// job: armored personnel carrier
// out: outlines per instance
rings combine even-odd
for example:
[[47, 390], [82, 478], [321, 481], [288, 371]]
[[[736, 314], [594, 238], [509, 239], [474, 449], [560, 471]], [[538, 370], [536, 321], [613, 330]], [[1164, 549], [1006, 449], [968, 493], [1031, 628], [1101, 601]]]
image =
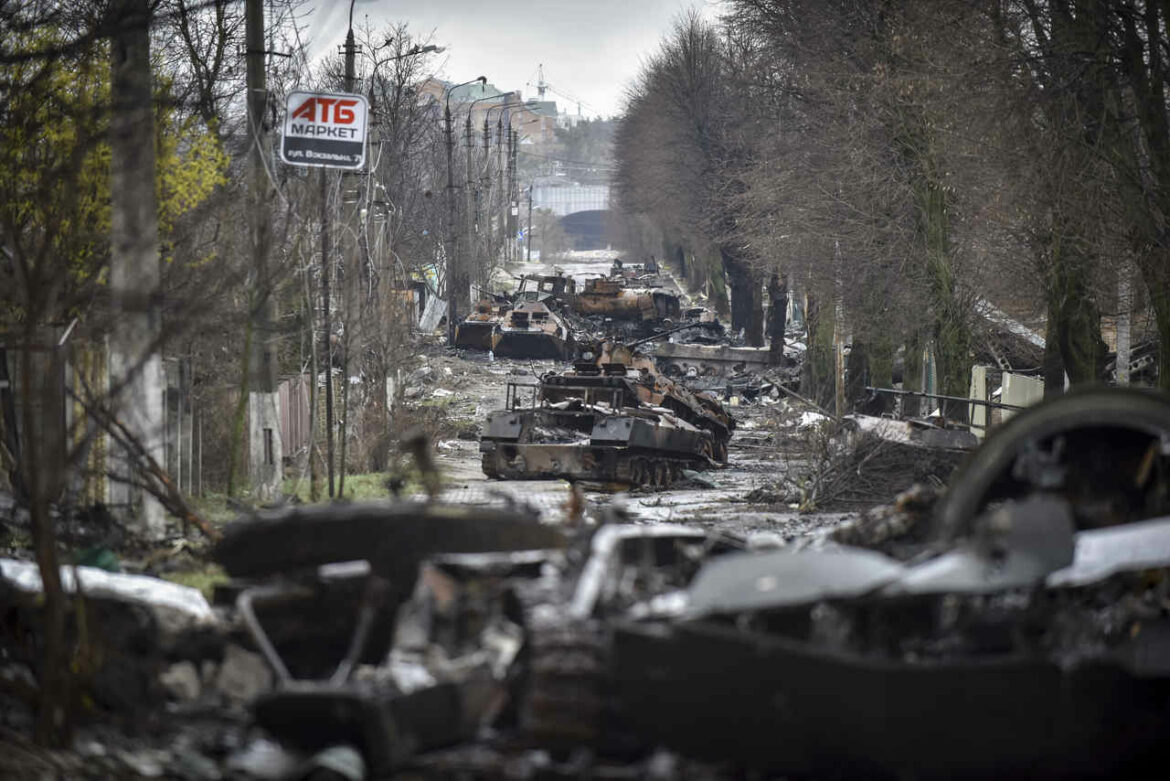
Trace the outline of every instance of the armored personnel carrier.
[[596, 359], [577, 362], [572, 370], [544, 375], [538, 385], [508, 383], [506, 409], [490, 413], [481, 439], [482, 469], [491, 478], [568, 478], [666, 488], [686, 469], [704, 469], [727, 461], [727, 443], [735, 423], [716, 400], [694, 394], [657, 372], [651, 359], [628, 348], [605, 343]]
[[455, 347], [488, 351], [507, 357], [541, 359], [548, 358], [562, 360], [571, 357], [575, 339], [571, 330], [558, 313], [576, 292], [575, 280], [561, 273], [551, 275], [536, 275], [521, 277], [518, 289], [513, 294], [492, 294], [480, 301], [472, 313], [456, 328]]
[[566, 360], [572, 356], [575, 341], [572, 331], [550, 306], [547, 299], [531, 300], [522, 300], [495, 325], [491, 338], [491, 348], [497, 356], [520, 358]]
[[493, 337], [497, 327], [503, 322], [512, 308], [511, 302], [505, 296], [494, 296], [479, 300], [471, 314], [456, 327], [455, 347], [485, 351], [492, 350]]

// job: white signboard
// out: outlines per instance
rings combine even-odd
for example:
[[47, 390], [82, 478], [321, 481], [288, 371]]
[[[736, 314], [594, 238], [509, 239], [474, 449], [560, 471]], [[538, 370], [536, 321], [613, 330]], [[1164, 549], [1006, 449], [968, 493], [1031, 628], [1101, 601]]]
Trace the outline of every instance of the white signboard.
[[365, 96], [355, 94], [337, 94], [294, 92], [288, 95], [281, 144], [281, 160], [290, 165], [352, 169], [364, 167], [368, 106]]

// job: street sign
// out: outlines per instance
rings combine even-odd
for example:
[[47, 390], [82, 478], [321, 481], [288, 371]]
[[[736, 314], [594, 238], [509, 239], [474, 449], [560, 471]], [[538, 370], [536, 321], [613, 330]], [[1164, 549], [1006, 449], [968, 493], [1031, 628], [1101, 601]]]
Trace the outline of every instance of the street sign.
[[281, 146], [281, 160], [290, 165], [349, 169], [359, 169], [364, 166], [368, 105], [365, 97], [357, 94], [340, 94], [293, 92], [287, 96]]

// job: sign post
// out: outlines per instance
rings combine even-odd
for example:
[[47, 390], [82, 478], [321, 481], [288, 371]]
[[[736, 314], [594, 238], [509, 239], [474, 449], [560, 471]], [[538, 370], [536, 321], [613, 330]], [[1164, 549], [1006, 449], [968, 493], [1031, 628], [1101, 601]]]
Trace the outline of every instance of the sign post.
[[368, 109], [367, 98], [358, 94], [341, 94], [293, 92], [287, 96], [281, 147], [281, 160], [290, 165], [354, 170], [364, 168]]
[[[358, 94], [311, 93], [297, 91], [287, 96], [281, 143], [281, 158], [284, 163], [296, 166], [315, 167], [319, 169], [320, 188], [322, 288], [324, 329], [322, 335], [321, 354], [326, 357], [326, 428], [329, 495], [333, 496], [334, 449], [333, 444], [333, 396], [330, 282], [330, 249], [328, 231], [326, 169], [359, 170], [364, 168], [368, 110], [367, 98]], [[310, 462], [315, 463], [310, 453]]]

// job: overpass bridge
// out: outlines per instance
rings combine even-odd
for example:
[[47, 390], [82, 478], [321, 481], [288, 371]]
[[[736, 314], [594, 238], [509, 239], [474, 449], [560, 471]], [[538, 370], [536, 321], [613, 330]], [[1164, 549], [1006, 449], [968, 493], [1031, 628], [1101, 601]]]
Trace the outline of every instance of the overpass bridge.
[[548, 209], [558, 216], [575, 249], [603, 249], [609, 244], [606, 226], [606, 218], [609, 212], [610, 185], [586, 185], [563, 181], [537, 181], [532, 188], [532, 209]]

